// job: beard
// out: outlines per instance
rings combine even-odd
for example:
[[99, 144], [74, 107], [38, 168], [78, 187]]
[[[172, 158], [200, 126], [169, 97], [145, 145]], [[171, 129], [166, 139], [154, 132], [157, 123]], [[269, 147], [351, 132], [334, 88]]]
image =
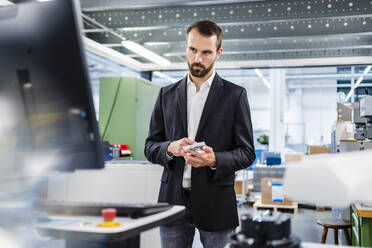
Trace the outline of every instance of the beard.
[[[189, 68], [189, 70], [192, 76], [202, 78], [208, 74], [211, 70], [213, 68], [214, 62], [208, 67], [206, 69], [205, 66], [199, 63], [194, 63], [190, 65], [190, 63], [187, 63]], [[198, 66], [199, 67], [203, 69], [194, 69], [194, 66]]]

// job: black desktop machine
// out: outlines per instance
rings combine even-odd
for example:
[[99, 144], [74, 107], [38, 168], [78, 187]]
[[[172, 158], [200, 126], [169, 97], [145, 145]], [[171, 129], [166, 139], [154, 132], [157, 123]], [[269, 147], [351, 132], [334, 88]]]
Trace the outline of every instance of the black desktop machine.
[[[20, 3], [0, 7], [0, 98], [11, 107], [12, 127], [7, 130], [7, 136], [15, 138], [14, 147], [16, 163], [20, 166], [33, 154], [38, 153], [41, 161], [44, 155], [56, 154], [56, 158], [50, 166], [51, 170], [71, 171], [75, 169], [96, 169], [104, 167], [100, 137], [93, 102], [83, 46], [78, 5], [70, 0], [55, 0], [51, 1], [20, 1]], [[9, 117], [2, 116], [2, 122], [7, 122]]]
[[291, 234], [290, 216], [288, 215], [277, 212], [265, 211], [257, 211], [252, 214], [245, 214], [241, 216], [240, 232], [239, 230], [231, 236], [231, 242], [224, 248], [301, 248], [301, 242], [299, 238]]

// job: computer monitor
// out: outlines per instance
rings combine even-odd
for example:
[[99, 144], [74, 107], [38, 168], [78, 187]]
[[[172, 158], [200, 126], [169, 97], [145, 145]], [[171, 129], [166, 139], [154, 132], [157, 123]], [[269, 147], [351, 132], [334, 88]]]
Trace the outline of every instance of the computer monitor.
[[36, 169], [39, 165], [49, 169], [67, 171], [78, 169], [103, 168], [104, 164], [101, 147], [101, 142], [94, 108], [81, 33], [81, 26], [80, 9], [77, 1], [70, 0], [22, 1], [17, 4], [0, 7], [0, 140], [0, 159], [7, 158], [7, 162], [12, 162], [18, 167], [32, 164]]

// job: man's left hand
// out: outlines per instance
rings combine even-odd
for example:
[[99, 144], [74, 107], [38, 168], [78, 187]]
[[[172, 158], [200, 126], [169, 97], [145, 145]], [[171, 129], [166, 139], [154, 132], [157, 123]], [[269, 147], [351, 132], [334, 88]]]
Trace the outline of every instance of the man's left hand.
[[196, 168], [208, 166], [210, 166], [214, 167], [216, 164], [216, 159], [215, 154], [212, 148], [208, 146], [203, 146], [202, 149], [205, 152], [201, 153], [196, 151], [190, 150], [185, 150], [185, 152], [184, 159], [185, 159], [187, 163]]

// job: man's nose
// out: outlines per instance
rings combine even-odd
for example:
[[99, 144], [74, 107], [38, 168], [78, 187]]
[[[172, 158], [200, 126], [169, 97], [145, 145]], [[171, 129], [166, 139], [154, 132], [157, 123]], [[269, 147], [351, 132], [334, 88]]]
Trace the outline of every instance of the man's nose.
[[198, 63], [202, 62], [202, 58], [201, 54], [197, 53], [196, 53], [194, 58], [194, 62], [200, 62]]

